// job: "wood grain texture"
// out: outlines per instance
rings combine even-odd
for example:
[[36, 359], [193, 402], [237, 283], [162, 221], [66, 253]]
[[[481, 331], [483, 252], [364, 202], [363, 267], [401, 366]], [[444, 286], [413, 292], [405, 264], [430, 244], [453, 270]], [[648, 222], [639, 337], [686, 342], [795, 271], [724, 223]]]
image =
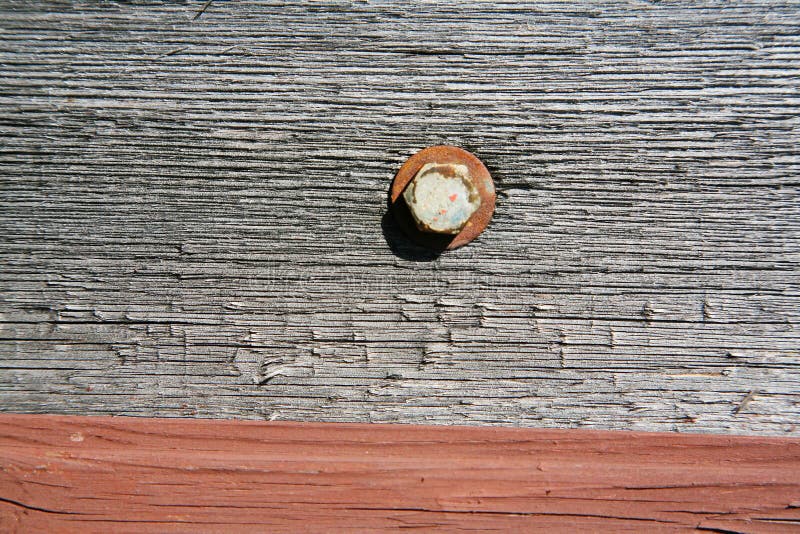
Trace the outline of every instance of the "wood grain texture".
[[[0, 279], [2, 315], [0, 410], [21, 412], [526, 426], [800, 435], [799, 293], [800, 279], [800, 12], [797, 2], [458, 2], [212, 2], [196, 17], [203, 3], [1, 2], [0, 6]], [[405, 159], [423, 147], [443, 143], [463, 146], [483, 159], [499, 186], [498, 207], [488, 231], [466, 248], [434, 258], [408, 244], [385, 214], [389, 181]]]
[[3, 532], [305, 532], [355, 532], [416, 528], [425, 531], [596, 532], [704, 530], [718, 532], [796, 532], [800, 522], [800, 440], [789, 438], [740, 437], [623, 432], [363, 424], [302, 423], [91, 417], [0, 415], [0, 526]]

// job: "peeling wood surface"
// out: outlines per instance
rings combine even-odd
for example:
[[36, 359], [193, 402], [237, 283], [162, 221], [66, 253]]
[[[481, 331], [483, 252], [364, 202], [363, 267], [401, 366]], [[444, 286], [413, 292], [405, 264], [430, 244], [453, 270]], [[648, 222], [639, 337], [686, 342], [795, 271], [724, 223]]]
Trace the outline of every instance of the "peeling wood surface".
[[[558, 427], [799, 435], [800, 171], [800, 11], [796, 2], [471, 2], [445, 6], [426, 2], [215, 2], [124, 4], [89, 2], [5, 2], [0, 5], [0, 306], [0, 411]], [[442, 143], [461, 145], [484, 160], [499, 186], [498, 208], [490, 228], [469, 247], [434, 258], [406, 243], [385, 214], [388, 184], [404, 159], [425, 146]]]
[[702, 530], [718, 532], [796, 532], [800, 522], [800, 439], [594, 431], [359, 424], [265, 422], [92, 417], [0, 415], [0, 528], [4, 532], [155, 532], [284, 531], [357, 532], [404, 528], [432, 530], [595, 532]]

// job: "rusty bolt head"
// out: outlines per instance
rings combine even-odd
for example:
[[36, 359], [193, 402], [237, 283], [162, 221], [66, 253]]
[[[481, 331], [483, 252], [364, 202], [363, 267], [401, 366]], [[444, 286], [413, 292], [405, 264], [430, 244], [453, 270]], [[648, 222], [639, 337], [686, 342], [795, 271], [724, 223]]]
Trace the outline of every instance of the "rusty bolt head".
[[457, 234], [461, 231], [475, 211], [480, 207], [481, 199], [466, 166], [452, 163], [445, 164], [427, 163], [418, 172], [404, 191], [403, 196], [418, 227], [422, 231], [444, 234]]
[[493, 213], [496, 199], [494, 185], [488, 170], [473, 154], [454, 146], [435, 146], [424, 149], [408, 159], [398, 172], [392, 184], [389, 201], [391, 210], [401, 226], [411, 238], [423, 245], [440, 250], [457, 248], [471, 241], [485, 229]]

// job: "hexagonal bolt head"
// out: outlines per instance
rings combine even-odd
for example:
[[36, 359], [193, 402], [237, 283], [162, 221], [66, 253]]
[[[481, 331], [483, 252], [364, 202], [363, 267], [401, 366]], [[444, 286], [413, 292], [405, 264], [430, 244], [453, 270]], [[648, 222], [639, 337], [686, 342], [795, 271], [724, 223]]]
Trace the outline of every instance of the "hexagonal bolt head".
[[472, 180], [466, 165], [427, 163], [418, 172], [402, 194], [420, 231], [443, 234], [459, 234], [473, 214], [477, 211], [481, 204], [480, 195]]

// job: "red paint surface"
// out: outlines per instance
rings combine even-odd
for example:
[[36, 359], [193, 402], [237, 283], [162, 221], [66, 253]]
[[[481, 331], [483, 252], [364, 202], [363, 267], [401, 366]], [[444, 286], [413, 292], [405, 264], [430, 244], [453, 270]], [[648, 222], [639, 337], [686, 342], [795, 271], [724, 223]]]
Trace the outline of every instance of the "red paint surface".
[[629, 531], [656, 532], [698, 528], [753, 532], [796, 531], [800, 518], [800, 439], [521, 429], [335, 424], [315, 424], [83, 417], [0, 415], [0, 532], [363, 532], [407, 527], [424, 531], [480, 530], [573, 532], [577, 530], [610, 532]]

